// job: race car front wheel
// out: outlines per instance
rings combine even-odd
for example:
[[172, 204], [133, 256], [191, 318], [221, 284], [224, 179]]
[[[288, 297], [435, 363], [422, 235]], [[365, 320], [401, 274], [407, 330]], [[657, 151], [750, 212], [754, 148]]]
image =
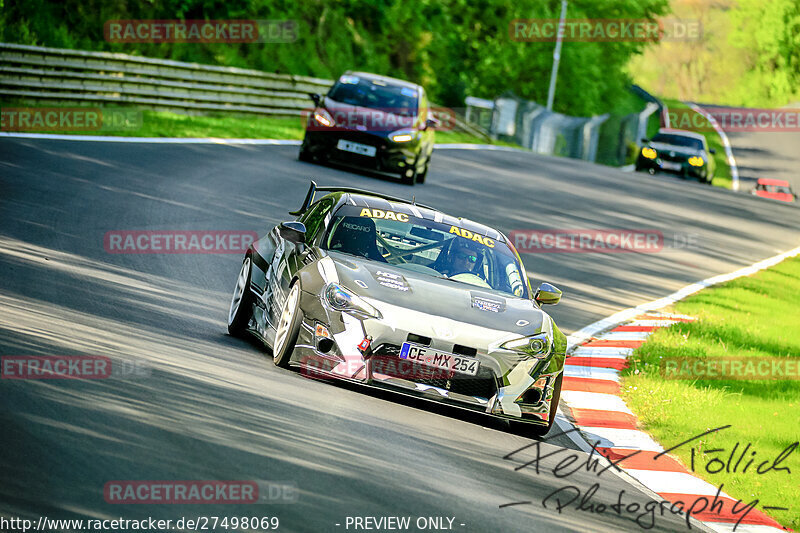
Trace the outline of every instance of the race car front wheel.
[[246, 329], [250, 320], [252, 312], [253, 296], [249, 286], [252, 266], [251, 258], [248, 255], [244, 260], [239, 274], [233, 294], [229, 310], [228, 325], [228, 330], [229, 334], [236, 336], [242, 335]]
[[303, 314], [300, 308], [300, 295], [301, 289], [299, 279], [291, 287], [288, 294], [281, 313], [276, 332], [275, 340], [273, 346], [273, 356], [275, 365], [288, 369], [289, 360], [294, 349], [299, 331], [303, 318]]
[[422, 171], [418, 173], [415, 179], [415, 180], [417, 184], [421, 184], [425, 182], [425, 179], [429, 168], [430, 162], [430, 156], [426, 161], [425, 165]]

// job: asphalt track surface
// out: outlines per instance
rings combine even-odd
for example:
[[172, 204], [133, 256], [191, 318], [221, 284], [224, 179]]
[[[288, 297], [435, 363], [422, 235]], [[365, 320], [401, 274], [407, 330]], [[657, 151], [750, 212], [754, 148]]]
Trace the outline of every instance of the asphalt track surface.
[[[534, 441], [482, 418], [423, 403], [311, 380], [273, 366], [266, 349], [226, 335], [225, 322], [230, 295], [242, 257], [238, 255], [114, 255], [104, 252], [103, 237], [108, 230], [254, 230], [262, 234], [300, 204], [312, 176], [320, 184], [362, 187], [402, 196], [509, 231], [517, 229], [629, 228], [662, 230], [666, 245], [659, 253], [544, 253], [523, 256], [534, 282], [549, 280], [564, 290], [564, 301], [549, 310], [567, 334], [617, 310], [663, 296], [691, 282], [734, 269], [797, 246], [800, 239], [798, 209], [669, 177], [627, 173], [582, 162], [518, 152], [437, 150], [426, 185], [411, 188], [386, 179], [298, 162], [293, 146], [254, 146], [134, 144], [2, 138], [0, 146], [0, 355], [104, 355], [116, 360], [135, 360], [151, 368], [150, 376], [127, 379], [0, 381], [0, 515], [32, 518], [176, 518], [204, 516], [278, 516], [283, 531], [345, 531], [346, 516], [453, 516], [455, 531], [632, 531], [637, 514], [576, 511], [576, 501], [559, 513], [541, 500], [559, 488], [573, 484], [584, 494], [595, 482], [600, 484], [591, 501], [604, 504], [637, 502], [643, 507], [650, 499], [645, 492], [610, 472], [599, 476], [584, 469], [562, 480], [551, 469], [569, 453], [585, 458], [564, 435], [543, 442], [541, 470], [513, 468], [533, 457], [531, 449], [505, 461], [502, 456]], [[291, 483], [298, 489], [296, 502], [247, 505], [115, 505], [104, 502], [103, 485], [110, 480], [193, 480], [265, 480]], [[683, 517], [656, 515], [654, 531], [687, 530]], [[521, 501], [533, 503], [501, 508], [503, 504]]]
[[[740, 184], [740, 191], [749, 194], [759, 178], [782, 179], [788, 181], [796, 195], [800, 189], [800, 173], [797, 166], [798, 156], [798, 147], [800, 147], [800, 131], [791, 131], [790, 127], [785, 131], [746, 131], [726, 132], [739, 170]], [[710, 111], [730, 109], [723, 106], [701, 105], [705, 109]], [[782, 109], [800, 114], [800, 104], [795, 104]], [[770, 205], [775, 202], [764, 199], [765, 205]], [[742, 111], [742, 108], [732, 108], [736, 111]]]

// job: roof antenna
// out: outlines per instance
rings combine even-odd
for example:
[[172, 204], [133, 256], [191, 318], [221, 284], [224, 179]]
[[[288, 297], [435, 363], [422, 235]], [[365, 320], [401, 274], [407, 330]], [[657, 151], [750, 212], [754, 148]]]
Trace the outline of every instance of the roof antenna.
[[415, 195], [412, 195], [412, 204], [416, 205], [415, 204]]

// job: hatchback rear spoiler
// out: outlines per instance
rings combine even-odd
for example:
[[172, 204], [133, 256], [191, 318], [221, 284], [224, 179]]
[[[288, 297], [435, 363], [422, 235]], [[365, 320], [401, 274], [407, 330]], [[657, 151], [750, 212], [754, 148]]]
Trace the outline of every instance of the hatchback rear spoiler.
[[391, 201], [409, 204], [427, 209], [436, 210], [436, 209], [428, 206], [416, 203], [415, 200], [409, 200], [393, 196], [357, 188], [329, 186], [320, 187], [312, 179], [309, 188], [303, 204], [298, 210], [289, 212], [290, 215], [299, 216], [305, 213], [314, 201], [314, 198], [317, 191], [324, 192], [338, 192], [360, 194], [376, 197]]

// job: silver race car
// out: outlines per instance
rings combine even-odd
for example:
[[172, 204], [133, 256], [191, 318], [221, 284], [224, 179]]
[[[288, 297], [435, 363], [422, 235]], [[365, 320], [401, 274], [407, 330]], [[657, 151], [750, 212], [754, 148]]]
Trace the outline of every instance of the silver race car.
[[228, 329], [232, 335], [254, 334], [271, 348], [276, 366], [299, 368], [310, 377], [347, 380], [478, 411], [522, 423], [533, 434], [545, 434], [553, 423], [559, 400], [567, 339], [540, 305], [558, 303], [562, 292], [545, 282], [532, 292], [523, 264], [508, 238], [494, 229], [463, 218], [456, 218], [419, 204], [381, 194], [349, 188], [317, 187], [313, 181], [301, 208], [291, 214], [299, 218], [276, 226], [269, 234], [253, 243], [246, 253], [230, 305]]

